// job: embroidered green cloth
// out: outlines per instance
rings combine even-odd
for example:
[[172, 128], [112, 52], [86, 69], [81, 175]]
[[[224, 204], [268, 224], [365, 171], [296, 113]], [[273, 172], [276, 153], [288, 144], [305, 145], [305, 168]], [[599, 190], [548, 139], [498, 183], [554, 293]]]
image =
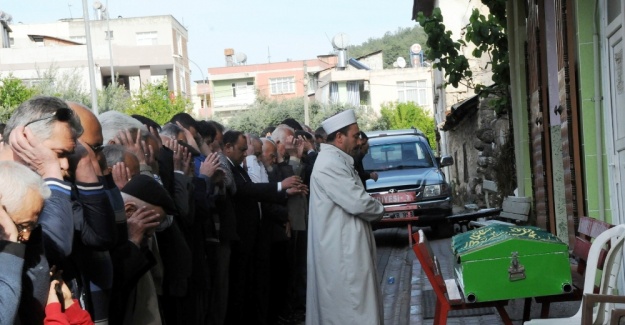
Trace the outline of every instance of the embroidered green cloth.
[[452, 250], [455, 255], [468, 253], [475, 249], [481, 249], [506, 240], [513, 239], [528, 240], [564, 244], [559, 238], [540, 228], [531, 226], [514, 226], [495, 224], [465, 232], [454, 236], [451, 242]]

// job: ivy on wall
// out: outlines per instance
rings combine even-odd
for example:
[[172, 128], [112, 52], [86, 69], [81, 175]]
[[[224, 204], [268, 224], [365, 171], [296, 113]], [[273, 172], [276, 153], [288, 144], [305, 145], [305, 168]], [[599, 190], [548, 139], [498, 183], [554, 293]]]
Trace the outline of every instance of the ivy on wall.
[[[419, 12], [417, 20], [424, 30], [428, 37], [426, 44], [429, 49], [425, 52], [427, 60], [436, 61], [434, 67], [444, 71], [447, 83], [456, 88], [462, 83], [468, 87], [472, 88], [484, 98], [493, 95], [497, 98], [490, 103], [498, 114], [502, 114], [508, 112], [510, 108], [510, 95], [509, 91], [510, 79], [508, 43], [506, 33], [506, 14], [505, 10], [506, 0], [482, 0], [482, 3], [488, 7], [490, 12], [488, 15], [481, 14], [477, 8], [473, 10], [462, 38], [457, 40], [452, 40], [452, 32], [446, 29], [440, 8], [435, 8], [430, 16], [425, 16], [423, 12]], [[474, 83], [472, 71], [467, 57], [461, 53], [462, 48], [467, 46], [471, 43], [474, 47], [471, 55], [476, 58], [480, 58], [485, 55], [489, 57], [488, 63], [485, 69], [489, 67], [493, 73], [491, 85], [478, 84]]]

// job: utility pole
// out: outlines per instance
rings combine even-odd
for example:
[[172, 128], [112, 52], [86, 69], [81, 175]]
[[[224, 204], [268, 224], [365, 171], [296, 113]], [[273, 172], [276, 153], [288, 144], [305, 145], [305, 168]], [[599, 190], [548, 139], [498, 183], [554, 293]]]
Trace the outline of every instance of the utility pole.
[[111, 38], [111, 34], [109, 22], [109, 13], [108, 0], [106, 0], [106, 5], [105, 10], [107, 26], [108, 41], [109, 53], [109, 57], [112, 81], [112, 85], [115, 89], [117, 85], [116, 81], [116, 78], [114, 68], [112, 51]]
[[89, 13], [88, 14], [87, 0], [82, 0], [83, 10], [83, 16], [85, 27], [85, 31], [87, 47], [88, 61], [88, 68], [90, 80], [91, 95], [92, 103], [92, 111], [97, 117], [98, 113], [97, 92], [95, 80], [94, 63], [91, 39]]
[[309, 79], [308, 81], [307, 67], [307, 63], [305, 59], [303, 62], [303, 71], [304, 77], [303, 81], [304, 89], [304, 124], [308, 126], [310, 126], [309, 108], [308, 87]]

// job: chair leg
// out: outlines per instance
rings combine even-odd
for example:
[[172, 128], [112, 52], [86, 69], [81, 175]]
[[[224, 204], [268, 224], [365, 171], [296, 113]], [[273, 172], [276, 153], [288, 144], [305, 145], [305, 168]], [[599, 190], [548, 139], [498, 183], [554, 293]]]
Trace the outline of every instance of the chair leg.
[[447, 323], [448, 314], [450, 310], [449, 306], [447, 306], [437, 302], [436, 311], [433, 325], [446, 325]]
[[523, 312], [523, 320], [524, 322], [530, 320], [531, 304], [532, 298], [525, 298]]
[[413, 242], [412, 241], [412, 230], [411, 223], [408, 223], [407, 227], [409, 240], [409, 247], [412, 247]]
[[550, 302], [546, 301], [547, 302], [543, 302], [541, 308], [541, 318], [549, 318]]
[[508, 325], [512, 325], [512, 322], [503, 304], [497, 304], [496, 308], [504, 324]]

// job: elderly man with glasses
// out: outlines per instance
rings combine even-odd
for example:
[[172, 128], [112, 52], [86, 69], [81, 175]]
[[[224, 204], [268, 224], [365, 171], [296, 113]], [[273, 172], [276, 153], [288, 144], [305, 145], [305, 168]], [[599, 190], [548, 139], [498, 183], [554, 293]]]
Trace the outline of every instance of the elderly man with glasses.
[[0, 164], [0, 217], [0, 324], [12, 324], [15, 318], [20, 299], [24, 261], [26, 247], [25, 243], [29, 240], [31, 233], [36, 226], [39, 214], [43, 207], [45, 199], [51, 195], [50, 190], [41, 177], [24, 166], [15, 162], [3, 161]]

